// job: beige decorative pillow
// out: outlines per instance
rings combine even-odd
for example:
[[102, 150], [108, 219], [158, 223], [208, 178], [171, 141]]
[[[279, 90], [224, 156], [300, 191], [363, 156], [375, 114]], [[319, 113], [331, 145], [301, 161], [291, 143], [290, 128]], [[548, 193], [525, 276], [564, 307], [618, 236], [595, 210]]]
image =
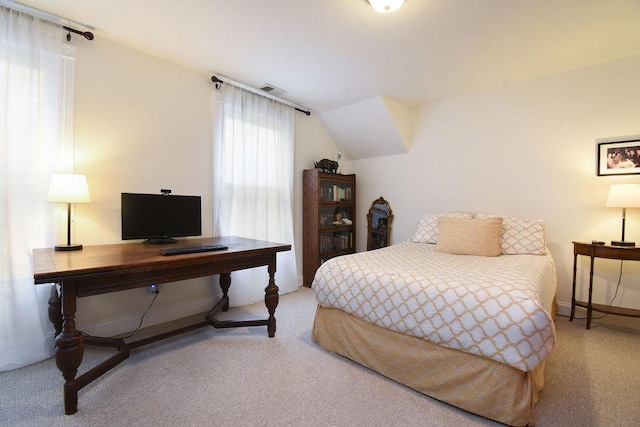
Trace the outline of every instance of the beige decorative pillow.
[[410, 240], [416, 243], [428, 243], [433, 244], [437, 243], [439, 231], [438, 218], [443, 217], [459, 218], [472, 219], [475, 214], [468, 212], [451, 212], [443, 214], [427, 214], [421, 217], [414, 233]]
[[501, 251], [500, 244], [500, 236], [501, 232], [502, 218], [465, 219], [442, 217], [438, 218], [439, 228], [438, 240], [436, 246], [436, 250], [440, 252], [463, 255], [494, 256], [499, 256]]
[[[501, 254], [520, 254], [543, 255], [546, 247], [545, 238], [545, 228], [544, 221], [509, 217], [503, 217], [503, 221], [501, 235]], [[478, 218], [494, 218], [499, 216], [488, 214], [478, 214]]]

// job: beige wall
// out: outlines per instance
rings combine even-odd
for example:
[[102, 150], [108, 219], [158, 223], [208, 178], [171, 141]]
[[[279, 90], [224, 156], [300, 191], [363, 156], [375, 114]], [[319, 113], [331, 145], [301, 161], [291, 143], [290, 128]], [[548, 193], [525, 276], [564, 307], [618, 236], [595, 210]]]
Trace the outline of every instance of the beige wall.
[[[640, 56], [625, 59], [540, 78], [531, 81], [455, 98], [425, 106], [419, 110], [412, 149], [407, 154], [349, 162], [349, 167], [357, 174], [359, 217], [363, 218], [371, 201], [382, 195], [390, 202], [395, 215], [392, 241], [397, 242], [411, 237], [420, 214], [451, 210], [466, 210], [545, 220], [548, 245], [556, 261], [558, 273], [558, 299], [561, 311], [567, 314], [571, 299], [572, 241], [611, 240], [620, 238], [621, 210], [604, 207], [609, 185], [613, 183], [640, 183], [640, 175], [599, 177], [595, 173], [596, 139], [640, 134], [639, 118], [640, 114]], [[595, 293], [599, 303], [608, 303], [614, 295], [620, 263], [607, 260], [598, 260]], [[622, 282], [616, 303], [640, 309], [640, 267], [626, 261]], [[627, 240], [640, 241], [640, 210], [632, 209], [627, 212]], [[640, 320], [609, 316], [605, 320], [640, 328]], [[359, 221], [358, 246], [365, 248], [365, 221]], [[578, 274], [579, 279], [588, 280], [588, 262], [583, 262]], [[587, 299], [584, 285], [577, 296]]]
[[[391, 203], [395, 216], [392, 240], [396, 242], [409, 238], [421, 213], [464, 209], [546, 220], [548, 243], [558, 267], [560, 310], [566, 312], [571, 294], [572, 240], [609, 240], [620, 237], [620, 211], [603, 207], [610, 183], [640, 182], [639, 177], [595, 177], [595, 139], [640, 134], [637, 119], [640, 115], [640, 57], [633, 57], [427, 105], [419, 110], [413, 145], [407, 154], [355, 161], [343, 161], [342, 172], [358, 174], [358, 250], [365, 249], [365, 219], [367, 209], [373, 199], [383, 195]], [[120, 243], [119, 194], [124, 191], [157, 192], [162, 188], [171, 188], [175, 194], [197, 194], [203, 196], [203, 234], [211, 235], [211, 177], [212, 101], [210, 77], [105, 40], [98, 39], [78, 46], [76, 133], [76, 171], [87, 175], [92, 195], [92, 204], [76, 206], [74, 240], [86, 244]], [[135, 328], [151, 300], [144, 288], [82, 299], [77, 309], [79, 327], [96, 334], [114, 334]], [[315, 116], [296, 115], [295, 194], [295, 245], [299, 276], [302, 271], [302, 170], [313, 167], [313, 161], [326, 157], [336, 159], [337, 149]], [[218, 295], [210, 278], [166, 285], [144, 324], [148, 325], [207, 310]], [[640, 308], [639, 267], [626, 263], [617, 302], [622, 296], [622, 305]], [[619, 263], [599, 261], [595, 297], [606, 302], [614, 295]], [[627, 238], [640, 242], [640, 210], [628, 211]], [[605, 319], [637, 328], [638, 319], [609, 318]], [[586, 270], [581, 266], [578, 278], [585, 278]]]
[[[76, 206], [74, 225], [74, 240], [86, 244], [121, 243], [120, 212], [120, 192], [159, 193], [161, 188], [169, 188], [176, 194], [202, 195], [203, 211], [203, 236], [212, 235], [212, 155], [211, 144], [213, 132], [212, 107], [212, 85], [210, 75], [199, 73], [97, 37], [92, 43], [78, 43], [77, 63], [75, 172], [87, 174], [93, 203]], [[80, 328], [92, 333], [109, 335], [134, 329], [152, 300], [144, 288], [85, 298], [79, 302], [77, 319]], [[161, 293], [145, 320], [145, 326], [208, 310], [220, 295], [213, 279], [198, 279], [162, 286]], [[296, 113], [296, 141], [295, 174], [300, 178], [303, 169], [313, 167], [313, 160], [329, 156], [335, 157], [337, 150], [318, 123], [316, 117]], [[297, 258], [301, 263], [302, 235], [301, 177], [295, 187], [295, 218]], [[298, 269], [300, 278], [303, 270], [300, 263]]]

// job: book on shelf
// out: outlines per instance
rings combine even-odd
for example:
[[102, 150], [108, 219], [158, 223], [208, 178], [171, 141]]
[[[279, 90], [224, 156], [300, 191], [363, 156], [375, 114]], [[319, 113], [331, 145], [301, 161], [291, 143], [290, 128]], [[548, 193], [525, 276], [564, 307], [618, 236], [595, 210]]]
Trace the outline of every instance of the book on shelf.
[[353, 241], [351, 231], [347, 234], [327, 235], [320, 236], [320, 253], [324, 253], [343, 250], [351, 248]]
[[326, 186], [321, 186], [320, 191], [320, 199], [324, 201], [332, 201], [336, 202], [343, 201], [348, 201], [352, 200], [352, 187], [350, 186], [343, 187], [337, 184], [330, 184]]
[[352, 196], [352, 191], [351, 187], [344, 187], [334, 186], [334, 201], [347, 201], [351, 200]]

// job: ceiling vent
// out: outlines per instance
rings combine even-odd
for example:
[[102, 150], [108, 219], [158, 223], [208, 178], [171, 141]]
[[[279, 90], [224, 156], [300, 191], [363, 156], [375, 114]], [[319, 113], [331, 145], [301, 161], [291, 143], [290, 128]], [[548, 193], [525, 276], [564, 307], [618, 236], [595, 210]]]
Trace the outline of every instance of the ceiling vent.
[[279, 97], [287, 93], [285, 90], [275, 87], [275, 86], [268, 83], [264, 83], [259, 89], [270, 94], [271, 95]]

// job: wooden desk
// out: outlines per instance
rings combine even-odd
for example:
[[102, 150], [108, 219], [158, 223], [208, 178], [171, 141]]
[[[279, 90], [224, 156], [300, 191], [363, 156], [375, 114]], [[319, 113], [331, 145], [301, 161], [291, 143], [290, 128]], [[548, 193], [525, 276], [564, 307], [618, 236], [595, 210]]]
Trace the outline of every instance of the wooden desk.
[[[36, 284], [57, 283], [61, 285], [61, 302], [54, 288], [50, 302], [49, 316], [56, 328], [56, 364], [65, 379], [64, 390], [64, 408], [67, 415], [77, 412], [77, 394], [79, 390], [127, 358], [130, 350], [174, 335], [208, 325], [219, 328], [266, 325], [269, 337], [274, 337], [276, 329], [275, 311], [279, 300], [278, 289], [274, 280], [277, 252], [287, 251], [291, 249], [290, 245], [233, 237], [191, 239], [172, 245], [148, 245], [137, 243], [90, 246], [78, 251], [56, 251], [52, 248], [33, 250], [34, 278]], [[85, 336], [75, 328], [76, 298], [165, 283], [205, 276], [219, 274], [223, 297], [205, 317], [202, 322], [154, 337], [131, 343], [125, 343], [123, 339]], [[261, 266], [268, 266], [268, 284], [265, 290], [265, 302], [268, 312], [268, 319], [241, 321], [218, 321], [213, 317], [221, 309], [225, 312], [229, 306], [228, 291], [231, 281], [231, 272]], [[83, 343], [117, 348], [117, 353], [102, 363], [81, 375], [76, 377], [83, 355]], [[159, 250], [164, 247], [186, 246], [211, 243], [227, 245], [230, 249], [223, 251], [167, 256], [160, 255]]]
[[[574, 242], [574, 261], [573, 266], [572, 299], [570, 321], [574, 319], [576, 305], [587, 309], [587, 319], [586, 328], [589, 329], [591, 323], [593, 311], [630, 317], [640, 317], [640, 310], [592, 303], [592, 298], [594, 267], [595, 258], [602, 258], [618, 260], [623, 260], [640, 261], [640, 247], [633, 247], [602, 245], [587, 243]], [[576, 281], [577, 259], [578, 255], [590, 256], [589, 288], [588, 293], [588, 302], [576, 301]]]

